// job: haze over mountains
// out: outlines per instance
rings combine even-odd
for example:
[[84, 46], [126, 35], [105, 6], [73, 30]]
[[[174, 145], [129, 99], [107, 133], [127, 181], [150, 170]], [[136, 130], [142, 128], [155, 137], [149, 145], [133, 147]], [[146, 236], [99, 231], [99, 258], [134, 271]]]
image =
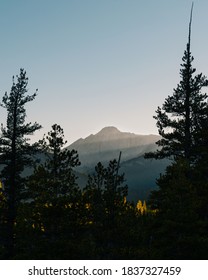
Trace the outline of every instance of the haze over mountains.
[[[128, 185], [128, 199], [136, 201], [139, 199], [143, 200], [148, 198], [150, 191], [156, 188], [156, 180], [170, 162], [167, 160], [144, 159], [144, 153], [147, 152], [156, 150], [157, 146], [155, 142], [161, 138], [157, 135], [137, 135], [133, 133], [119, 131], [116, 127], [106, 127], [94, 135], [92, 134], [84, 139], [79, 139], [66, 148], [70, 150], [74, 149], [78, 151], [79, 157], [81, 162], [81, 166], [75, 168], [75, 172], [78, 178], [77, 182], [81, 188], [85, 187], [88, 177], [88, 175], [93, 173], [98, 162], [102, 162], [105, 167], [108, 164], [110, 160], [118, 159], [120, 151], [122, 152], [119, 173], [125, 173], [126, 184]], [[27, 167], [24, 171], [25, 176], [32, 174], [33, 169]], [[42, 163], [46, 159], [41, 153], [38, 157]]]
[[97, 163], [102, 162], [105, 166], [111, 159], [118, 159], [120, 150], [122, 152], [120, 173], [125, 173], [126, 182], [129, 188], [129, 199], [147, 199], [150, 191], [156, 187], [156, 183], [155, 182], [160, 173], [164, 172], [165, 168], [168, 164], [168, 160], [160, 160], [144, 159], [144, 153], [156, 150], [157, 146], [155, 142], [159, 140], [161, 136], [155, 135], [139, 135], [132, 133], [119, 131], [116, 127], [111, 126], [104, 128], [95, 135], [92, 134], [84, 139], [81, 138], [76, 141], [67, 147], [67, 149], [74, 149], [78, 151], [79, 157], [81, 162], [81, 166], [78, 169], [81, 174], [79, 180], [80, 183], [84, 185], [87, 180], [87, 174], [94, 172], [94, 168]]
[[122, 161], [126, 160], [143, 155], [146, 152], [155, 150], [156, 146], [155, 142], [161, 138], [156, 135], [137, 135], [133, 133], [119, 131], [116, 127], [109, 126], [104, 128], [95, 135], [92, 134], [84, 139], [80, 139], [68, 146], [67, 149], [74, 149], [78, 151], [82, 166], [88, 166], [93, 165], [100, 161], [104, 163], [105, 162], [118, 157], [121, 150], [122, 152]]

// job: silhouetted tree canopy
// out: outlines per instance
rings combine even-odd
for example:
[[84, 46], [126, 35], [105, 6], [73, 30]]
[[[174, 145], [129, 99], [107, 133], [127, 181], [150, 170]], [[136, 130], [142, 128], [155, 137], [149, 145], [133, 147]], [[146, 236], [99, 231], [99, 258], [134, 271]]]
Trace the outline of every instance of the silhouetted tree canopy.
[[175, 159], [183, 157], [190, 161], [190, 163], [195, 161], [199, 156], [198, 149], [199, 142], [201, 141], [201, 134], [204, 129], [204, 121], [207, 120], [208, 111], [207, 98], [207, 94], [203, 93], [203, 88], [208, 86], [208, 80], [203, 74], [194, 75], [196, 70], [192, 65], [194, 59], [190, 52], [191, 25], [192, 13], [189, 28], [189, 34], [187, 46], [182, 59], [181, 69], [180, 71], [181, 81], [174, 90], [173, 94], [167, 97], [163, 105], [157, 109], [155, 118], [157, 122], [158, 131], [162, 138], [157, 143], [160, 149], [155, 152], [146, 154], [146, 158], [154, 158], [158, 159], [168, 157]]
[[6, 216], [6, 245], [5, 254], [11, 258], [14, 254], [15, 240], [15, 235], [14, 230], [16, 219], [17, 208], [21, 198], [21, 193], [24, 191], [23, 186], [22, 172], [26, 166], [30, 165], [32, 161], [32, 156], [37, 150], [37, 144], [30, 144], [29, 141], [28, 136], [33, 134], [36, 130], [40, 130], [41, 126], [35, 122], [34, 124], [30, 123], [26, 123], [26, 111], [25, 106], [28, 102], [33, 101], [37, 94], [37, 90], [33, 95], [27, 95], [28, 79], [24, 70], [20, 68], [20, 74], [16, 77], [17, 81], [15, 83], [15, 79], [13, 76], [13, 83], [9, 94], [6, 92], [2, 99], [1, 107], [5, 108], [7, 111], [7, 119], [6, 126], [1, 125], [0, 148], [0, 162], [3, 166], [3, 170], [0, 172], [4, 187], [4, 194], [6, 201], [6, 207], [7, 211]]

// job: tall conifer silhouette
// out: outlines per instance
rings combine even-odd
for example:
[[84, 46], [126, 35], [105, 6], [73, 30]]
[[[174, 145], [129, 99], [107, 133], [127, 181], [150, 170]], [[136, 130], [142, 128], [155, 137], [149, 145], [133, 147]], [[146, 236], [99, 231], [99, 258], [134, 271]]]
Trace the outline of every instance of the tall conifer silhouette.
[[193, 7], [192, 3], [189, 26], [188, 42], [182, 60], [181, 68], [180, 72], [181, 80], [175, 89], [172, 95], [167, 97], [163, 105], [156, 110], [156, 116], [153, 117], [157, 120], [158, 131], [162, 138], [157, 143], [160, 148], [155, 152], [146, 154], [146, 158], [154, 158], [158, 159], [168, 157], [173, 159], [184, 158], [191, 163], [195, 162], [198, 155], [196, 152], [197, 148], [199, 131], [201, 128], [199, 124], [207, 115], [207, 94], [202, 93], [202, 89], [208, 85], [208, 80], [204, 75], [200, 74], [194, 76], [196, 69], [191, 66], [194, 59], [191, 53], [191, 30]]
[[13, 76], [13, 84], [11, 88], [10, 94], [5, 93], [2, 99], [1, 107], [5, 108], [7, 111], [7, 119], [6, 128], [2, 125], [1, 129], [0, 146], [0, 161], [4, 168], [1, 173], [1, 178], [4, 184], [4, 194], [6, 198], [7, 211], [5, 223], [6, 225], [6, 233], [5, 254], [6, 258], [13, 258], [15, 246], [15, 227], [18, 204], [20, 203], [22, 188], [23, 187], [21, 174], [25, 167], [31, 163], [31, 156], [37, 151], [37, 145], [29, 143], [28, 135], [32, 135], [37, 130], [42, 127], [36, 122], [34, 124], [26, 123], [26, 111], [25, 106], [28, 102], [33, 101], [37, 94], [37, 92], [31, 95], [27, 95], [27, 90], [28, 80], [25, 69], [20, 69], [20, 73], [17, 77], [17, 83]]

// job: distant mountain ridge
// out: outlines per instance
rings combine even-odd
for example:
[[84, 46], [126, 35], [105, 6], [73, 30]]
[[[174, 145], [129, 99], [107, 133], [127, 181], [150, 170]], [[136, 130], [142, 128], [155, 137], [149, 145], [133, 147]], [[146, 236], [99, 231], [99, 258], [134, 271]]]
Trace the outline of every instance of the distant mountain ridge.
[[152, 151], [156, 149], [156, 145], [155, 142], [159, 140], [161, 136], [155, 135], [139, 135], [132, 133], [119, 131], [116, 127], [110, 126], [104, 128], [95, 135], [92, 134], [84, 139], [80, 138], [69, 146], [68, 145], [67, 149], [74, 149], [78, 151], [82, 165], [92, 165], [100, 161], [105, 162], [118, 157], [119, 152], [122, 151], [122, 160], [127, 160], [135, 157], [140, 156], [146, 152]]
[[[98, 143], [102, 146], [102, 150], [109, 150], [109, 148], [115, 149], [118, 145], [122, 148], [125, 148], [134, 146], [151, 144], [156, 142], [156, 141], [160, 139], [160, 137], [161, 136], [149, 134], [151, 135], [138, 135], [133, 133], [127, 132], [123, 132], [119, 131], [116, 127], [110, 126], [102, 129], [96, 134], [94, 135], [92, 134], [85, 138], [85, 139], [81, 138], [76, 141], [69, 146], [70, 147], [76, 146], [77, 147], [82, 148], [81, 145], [92, 144]], [[111, 142], [111, 147], [110, 145]]]

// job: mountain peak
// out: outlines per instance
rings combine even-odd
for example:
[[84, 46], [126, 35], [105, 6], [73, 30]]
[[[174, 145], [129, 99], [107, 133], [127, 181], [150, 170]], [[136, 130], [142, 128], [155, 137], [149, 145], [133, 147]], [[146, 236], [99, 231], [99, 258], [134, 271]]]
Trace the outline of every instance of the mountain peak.
[[73, 149], [77, 150], [80, 156], [80, 159], [82, 163], [89, 160], [93, 161], [93, 157], [95, 163], [101, 160], [111, 159], [118, 155], [118, 151], [123, 151], [123, 159], [127, 159], [131, 156], [140, 155], [147, 151], [155, 150], [155, 142], [161, 138], [156, 135], [138, 135], [133, 133], [127, 132], [123, 132], [119, 131], [116, 127], [112, 126], [107, 126], [100, 130], [98, 133], [89, 135], [89, 136], [83, 139], [80, 139], [69, 146], [68, 149], [72, 150]]
[[109, 127], [105, 127], [98, 132], [97, 135], [99, 134], [100, 135], [109, 135], [121, 133], [116, 127], [112, 126], [107, 126]]

